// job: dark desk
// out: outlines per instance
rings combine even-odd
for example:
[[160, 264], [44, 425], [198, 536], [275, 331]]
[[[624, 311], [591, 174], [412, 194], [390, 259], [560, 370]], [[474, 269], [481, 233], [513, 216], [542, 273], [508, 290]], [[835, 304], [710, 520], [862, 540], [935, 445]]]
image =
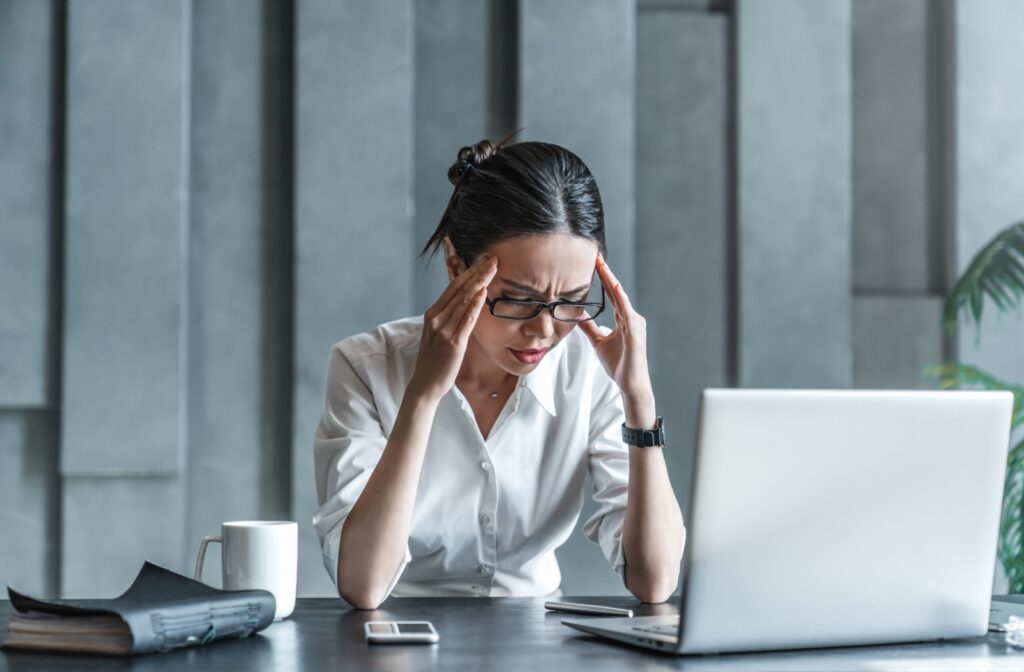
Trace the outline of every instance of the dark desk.
[[[385, 670], [393, 672], [446, 669], [468, 672], [485, 669], [533, 672], [584, 669], [588, 672], [675, 669], [728, 671], [817, 670], [1024, 670], [1024, 653], [1005, 646], [996, 634], [982, 639], [957, 642], [761, 654], [746, 654], [682, 658], [636, 649], [585, 635], [560, 624], [561, 619], [575, 616], [545, 612], [542, 598], [459, 598], [411, 599], [391, 598], [376, 612], [345, 610], [339, 601], [328, 599], [300, 599], [293, 615], [253, 637], [216, 643], [206, 647], [127, 659], [104, 657], [61, 656], [0, 650], [0, 670], [91, 669], [160, 670]], [[368, 645], [363, 638], [363, 623], [368, 620], [431, 620], [442, 638], [438, 645]], [[628, 597], [586, 598], [576, 600], [632, 608], [637, 616], [675, 612], [675, 605], [643, 605]], [[0, 602], [0, 637], [6, 636], [6, 622], [12, 606], [5, 601]]]

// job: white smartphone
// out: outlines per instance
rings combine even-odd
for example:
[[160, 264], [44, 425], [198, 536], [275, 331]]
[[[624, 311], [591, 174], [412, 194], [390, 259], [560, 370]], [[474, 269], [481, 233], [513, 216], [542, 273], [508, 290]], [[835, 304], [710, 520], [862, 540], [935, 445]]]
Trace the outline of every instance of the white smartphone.
[[438, 633], [430, 622], [424, 621], [369, 621], [364, 624], [365, 637], [368, 642], [375, 643], [435, 643], [439, 641]]

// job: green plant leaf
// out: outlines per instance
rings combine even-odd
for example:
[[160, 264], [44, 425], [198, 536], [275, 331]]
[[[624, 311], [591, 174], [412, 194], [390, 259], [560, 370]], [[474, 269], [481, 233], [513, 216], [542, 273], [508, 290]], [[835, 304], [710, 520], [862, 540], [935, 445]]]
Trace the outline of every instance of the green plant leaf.
[[938, 385], [941, 389], [962, 388], [980, 388], [988, 390], [1005, 391], [1011, 392], [1014, 397], [1014, 405], [1012, 415], [1012, 428], [1024, 425], [1024, 386], [1008, 383], [990, 374], [975, 366], [954, 362], [948, 362], [942, 364], [929, 366], [924, 369], [923, 374], [927, 377], [938, 379]]
[[1010, 593], [1024, 593], [1024, 546], [1021, 542], [1024, 537], [1024, 439], [1009, 452], [1005, 483], [998, 553], [1008, 579]]
[[958, 280], [945, 303], [943, 313], [943, 326], [949, 331], [955, 330], [960, 312], [965, 309], [967, 314], [976, 326], [980, 326], [985, 298], [990, 298], [1001, 312], [1017, 306], [1024, 295], [1024, 220], [1007, 227], [975, 255], [965, 272]]

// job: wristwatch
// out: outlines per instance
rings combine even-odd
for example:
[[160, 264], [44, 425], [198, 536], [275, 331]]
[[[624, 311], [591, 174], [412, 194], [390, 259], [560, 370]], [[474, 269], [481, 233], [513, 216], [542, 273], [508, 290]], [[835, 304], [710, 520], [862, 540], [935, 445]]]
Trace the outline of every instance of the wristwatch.
[[657, 419], [657, 425], [655, 429], [636, 429], [627, 427], [624, 422], [622, 425], [622, 440], [627, 444], [631, 446], [642, 447], [662, 447], [665, 443], [665, 438], [663, 418], [660, 415]]

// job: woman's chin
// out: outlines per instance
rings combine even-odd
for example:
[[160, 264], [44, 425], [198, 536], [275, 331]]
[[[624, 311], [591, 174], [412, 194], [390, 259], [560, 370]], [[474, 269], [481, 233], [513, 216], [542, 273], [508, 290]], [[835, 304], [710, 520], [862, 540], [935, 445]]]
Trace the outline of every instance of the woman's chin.
[[519, 376], [525, 375], [531, 372], [539, 365], [539, 361], [534, 363], [527, 363], [519, 361], [516, 357], [506, 350], [506, 354], [498, 364], [509, 374]]

